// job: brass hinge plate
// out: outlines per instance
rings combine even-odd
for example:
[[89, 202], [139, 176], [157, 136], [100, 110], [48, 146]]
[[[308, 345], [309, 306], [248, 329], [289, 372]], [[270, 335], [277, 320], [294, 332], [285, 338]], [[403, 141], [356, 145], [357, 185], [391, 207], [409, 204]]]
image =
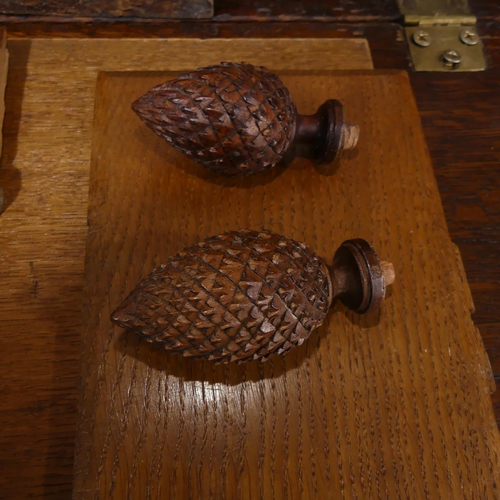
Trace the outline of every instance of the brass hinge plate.
[[401, 13], [404, 17], [406, 35], [415, 71], [433, 71], [452, 72], [481, 71], [487, 68], [483, 52], [483, 45], [476, 31], [476, 17], [472, 15], [467, 0], [398, 0], [398, 5]]
[[[432, 19], [423, 19], [423, 23], [407, 25], [405, 29], [407, 39], [413, 64], [416, 71], [466, 72], [475, 71], [482, 71], [487, 67], [483, 52], [483, 45], [471, 20], [471, 16], [466, 17], [467, 24], [458, 23], [459, 19], [454, 19], [450, 16], [441, 16], [439, 20], [448, 24], [432, 24]], [[416, 16], [411, 16], [413, 22]]]

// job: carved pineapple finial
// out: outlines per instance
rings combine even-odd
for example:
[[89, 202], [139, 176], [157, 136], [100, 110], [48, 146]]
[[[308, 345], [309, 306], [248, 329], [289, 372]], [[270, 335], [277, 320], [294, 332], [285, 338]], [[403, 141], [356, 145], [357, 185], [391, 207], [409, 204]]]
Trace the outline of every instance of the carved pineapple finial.
[[271, 232], [241, 230], [227, 232], [186, 249], [155, 270], [138, 285], [111, 315], [111, 320], [120, 327], [133, 329], [150, 342], [162, 345], [168, 350], [188, 356], [221, 362], [263, 360], [274, 354], [283, 354], [296, 345], [301, 345], [315, 328], [322, 324], [333, 300], [338, 298], [349, 308], [361, 314], [376, 309], [384, 298], [386, 287], [394, 281], [394, 269], [390, 263], [380, 262], [374, 251], [365, 240], [350, 240], [343, 243], [336, 253], [331, 268], [306, 245]]
[[202, 68], [155, 87], [132, 104], [133, 109], [152, 130], [181, 152], [210, 169], [224, 174], [255, 173], [272, 167], [280, 161], [293, 143], [309, 144], [312, 157], [319, 163], [330, 163], [340, 150], [354, 148], [357, 142], [359, 131], [357, 126], [344, 123], [341, 102], [329, 99], [319, 108], [315, 115], [298, 115], [289, 92], [278, 77], [263, 67], [257, 67], [249, 64], [221, 63], [220, 65]]

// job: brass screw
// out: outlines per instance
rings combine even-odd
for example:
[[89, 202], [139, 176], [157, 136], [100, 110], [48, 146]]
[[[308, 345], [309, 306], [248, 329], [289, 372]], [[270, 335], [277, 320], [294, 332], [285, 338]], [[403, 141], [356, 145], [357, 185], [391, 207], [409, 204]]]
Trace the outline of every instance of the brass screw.
[[461, 30], [459, 35], [460, 39], [464, 44], [472, 46], [478, 44], [479, 40], [479, 38], [476, 32], [470, 29], [464, 29], [462, 30]]
[[418, 46], [425, 47], [429, 46], [431, 43], [431, 37], [429, 33], [427, 31], [423, 30], [419, 30], [413, 33], [413, 40]]
[[460, 54], [457, 50], [451, 49], [445, 51], [442, 55], [443, 62], [445, 66], [451, 69], [458, 67], [461, 62], [462, 59]]

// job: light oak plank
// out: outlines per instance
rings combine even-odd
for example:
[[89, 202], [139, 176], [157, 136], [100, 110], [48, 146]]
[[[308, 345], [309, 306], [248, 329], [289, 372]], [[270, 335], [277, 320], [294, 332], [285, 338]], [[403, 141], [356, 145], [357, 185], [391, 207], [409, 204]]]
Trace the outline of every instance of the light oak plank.
[[[194, 164], [153, 134], [130, 110], [130, 102], [172, 74], [104, 74], [98, 83], [89, 205], [89, 232], [86, 265], [83, 395], [77, 450], [75, 498], [274, 498], [278, 499], [355, 498], [385, 499], [460, 498], [498, 499], [500, 437], [490, 402], [491, 371], [471, 316], [472, 302], [460, 261], [448, 234], [440, 199], [406, 72], [300, 73], [283, 71], [281, 75], [301, 113], [312, 113], [326, 98], [335, 97], [344, 101], [347, 118], [361, 127], [360, 145], [329, 168], [316, 170], [307, 160], [297, 158], [287, 165], [247, 178], [224, 178]], [[241, 366], [219, 366], [169, 355], [110, 325], [109, 314], [139, 279], [179, 250], [210, 235], [241, 227], [255, 229], [266, 228], [302, 241], [330, 262], [335, 248], [346, 238], [361, 237], [371, 241], [382, 257], [394, 263], [397, 278], [380, 312], [360, 318], [337, 303], [322, 326], [305, 344], [281, 359]]]
[[92, 129], [96, 82], [99, 71], [162, 70], [171, 69], [186, 70], [223, 60], [244, 60], [280, 69], [329, 69], [372, 68], [371, 57], [366, 40], [253, 39], [219, 40], [142, 39], [132, 40], [66, 40], [34, 39], [7, 41], [11, 56], [6, 93], [6, 113], [4, 127], [4, 144], [0, 174], [0, 184], [6, 193], [5, 211], [0, 217], [0, 305], [2, 317], [0, 328], [0, 349], [7, 354], [0, 365], [0, 378], [5, 392], [0, 404], [0, 448], [9, 452], [0, 454], [0, 485], [6, 498], [41, 497], [45, 499], [67, 497], [71, 492], [82, 320], [82, 295]]

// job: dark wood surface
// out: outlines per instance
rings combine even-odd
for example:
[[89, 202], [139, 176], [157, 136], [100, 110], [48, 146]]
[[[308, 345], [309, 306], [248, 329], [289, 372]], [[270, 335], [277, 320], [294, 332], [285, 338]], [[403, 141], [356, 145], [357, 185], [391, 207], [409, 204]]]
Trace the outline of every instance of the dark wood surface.
[[[278, 0], [245, 0], [241, 1], [227, 0], [218, 0], [215, 4], [215, 20], [270, 20], [275, 19], [291, 21], [291, 20], [310, 19], [325, 21], [332, 20], [339, 22], [360, 22], [386, 21], [393, 22], [402, 19], [398, 7], [398, 0], [372, 0], [360, 2], [353, 0], [320, 0], [313, 2], [306, 2], [302, 0], [290, 0], [285, 2]], [[483, 20], [500, 20], [500, 3], [496, 0], [449, 0], [445, 2], [441, 0], [437, 12], [453, 14], [465, 12], [463, 5], [467, 2], [471, 13]], [[418, 12], [427, 8], [429, 2], [418, 0], [400, 0], [400, 3], [407, 6], [407, 11]], [[448, 9], [442, 5], [448, 5]]]
[[[77, 2], [70, 0], [54, 0], [44, 1], [30, 0], [21, 2], [17, 0], [0, 0], [0, 14], [11, 16], [66, 18], [109, 19], [129, 18], [133, 21], [141, 18], [150, 20], [180, 18], [205, 19], [213, 16], [216, 21], [292, 21], [304, 20], [311, 21], [362, 22], [388, 21], [393, 23], [401, 18], [396, 0], [372, 0], [361, 2], [354, 0], [320, 0], [312, 2], [301, 0], [216, 0], [171, 0], [167, 2], [153, 2], [145, 0], [94, 0], [83, 2]], [[500, 16], [500, 6], [496, 0], [469, 0], [470, 11], [482, 20], [498, 20]], [[419, 4], [418, 0], [408, 3], [415, 7]], [[449, 6], [462, 3], [450, 0]]]
[[469, 5], [472, 13], [479, 19], [484, 21], [489, 20], [500, 21], [500, 3], [496, 0], [470, 0]]
[[[434, 167], [451, 236], [460, 249], [476, 309], [473, 318], [483, 337], [498, 387], [500, 388], [500, 267], [498, 260], [500, 245], [500, 95], [500, 67], [483, 73], [467, 74], [460, 78], [454, 75], [442, 74], [438, 75], [412, 74], [411, 78]], [[499, 390], [493, 396], [497, 420], [500, 425], [500, 407]]]
[[245, 0], [237, 2], [233, 0], [220, 0], [215, 3], [214, 20], [245, 20], [278, 20], [282, 21], [313, 20], [334, 20], [338, 22], [351, 22], [383, 20], [394, 21], [400, 16], [396, 0], [371, 0], [360, 2], [353, 0], [338, 0], [334, 2], [330, 0], [321, 0], [307, 3], [303, 0]]
[[166, 19], [207, 19], [213, 16], [213, 0], [179, 0], [157, 1], [135, 0], [94, 0], [79, 2], [72, 0], [50, 0], [46, 1], [30, 0], [21, 2], [17, 0], [0, 0], [0, 14], [14, 16], [42, 16], [80, 18], [143, 18]]
[[[500, 308], [500, 265], [498, 261], [498, 234], [500, 226], [500, 193], [497, 187], [500, 182], [500, 106], [498, 89], [500, 85], [500, 25], [490, 20], [500, 20], [498, 2], [470, 2], [481, 18], [479, 27], [485, 46], [489, 69], [483, 73], [451, 75], [409, 73], [418, 105], [425, 135], [435, 170], [451, 236], [461, 251], [476, 307], [474, 319], [486, 346], [497, 382], [500, 387], [500, 327], [498, 319]], [[1, 410], [2, 434], [9, 437], [1, 451], [12, 465], [7, 472], [15, 478], [17, 470], [41, 463], [46, 469], [44, 484], [26, 486], [26, 495], [49, 498], [66, 498], [71, 490], [73, 443], [72, 439], [76, 420], [76, 400], [78, 373], [78, 341], [61, 332], [61, 344], [49, 348], [67, 360], [53, 374], [42, 370], [17, 372], [14, 378], [4, 381], [5, 394], [12, 394], [4, 402]], [[103, 22], [90, 23], [58, 22], [46, 18], [34, 19], [7, 16], [0, 19], [8, 28], [10, 37], [146, 37], [151, 36], [180, 37], [336, 37], [349, 36], [366, 37], [370, 42], [375, 68], [408, 68], [409, 61], [401, 27], [395, 24], [347, 24], [295, 22], [229, 22], [177, 23], [152, 21], [145, 24], [138, 22], [115, 23]], [[16, 128], [16, 112], [21, 104], [22, 88], [16, 90], [11, 82], [8, 96], [6, 124]], [[23, 358], [23, 350], [12, 345], [12, 355], [5, 358], [14, 372]], [[14, 388], [28, 385], [38, 399], [35, 405], [24, 404], [23, 394]], [[497, 419], [500, 424], [500, 390], [493, 394]], [[36, 431], [40, 416], [48, 416], [49, 426]], [[33, 359], [33, 368], [41, 362]], [[32, 283], [36, 291], [36, 274]], [[9, 182], [18, 183], [13, 177]]]

